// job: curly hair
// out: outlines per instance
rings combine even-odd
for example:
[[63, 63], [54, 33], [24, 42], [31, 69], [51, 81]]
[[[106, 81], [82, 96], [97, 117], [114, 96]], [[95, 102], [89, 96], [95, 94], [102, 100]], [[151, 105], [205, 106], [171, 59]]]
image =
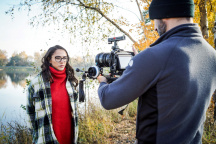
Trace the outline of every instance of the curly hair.
[[52, 84], [53, 80], [53, 77], [52, 79], [51, 73], [49, 69], [50, 64], [49, 61], [50, 61], [53, 54], [56, 50], [60, 49], [65, 51], [67, 55], [68, 59], [68, 61], [66, 63], [66, 75], [68, 80], [72, 82], [73, 86], [76, 87], [78, 86], [78, 81], [74, 75], [74, 70], [71, 65], [70, 67], [69, 60], [70, 60], [67, 50], [62, 47], [58, 45], [56, 45], [54, 46], [49, 48], [45, 55], [42, 59], [41, 61], [42, 61], [41, 69], [42, 69], [41, 73], [43, 78], [46, 82], [51, 82]]

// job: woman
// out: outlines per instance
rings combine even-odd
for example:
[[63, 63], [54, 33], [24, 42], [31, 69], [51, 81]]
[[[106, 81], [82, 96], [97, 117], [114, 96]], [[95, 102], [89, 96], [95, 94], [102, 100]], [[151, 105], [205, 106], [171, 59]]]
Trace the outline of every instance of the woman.
[[28, 88], [27, 111], [29, 118], [29, 123], [30, 127], [33, 137], [33, 143], [38, 144], [45, 144], [50, 143], [59, 144], [66, 144], [77, 143], [78, 131], [78, 127], [77, 120], [78, 120], [76, 107], [77, 95], [74, 89], [78, 86], [78, 81], [75, 77], [73, 68], [69, 64], [69, 56], [67, 52], [63, 47], [57, 45], [50, 48], [42, 59], [42, 64], [41, 66], [42, 70], [31, 82]]

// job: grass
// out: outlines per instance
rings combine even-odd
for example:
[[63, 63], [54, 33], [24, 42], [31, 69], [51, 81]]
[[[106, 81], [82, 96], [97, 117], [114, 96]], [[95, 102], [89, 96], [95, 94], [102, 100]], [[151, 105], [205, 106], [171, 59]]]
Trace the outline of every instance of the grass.
[[15, 121], [7, 123], [7, 125], [1, 123], [0, 130], [0, 144], [28, 144], [32, 143], [32, 137], [29, 131], [28, 130], [27, 126], [24, 126]]
[[133, 101], [128, 107], [125, 111], [123, 116], [122, 116], [117, 112], [123, 108], [120, 108], [115, 110], [111, 110], [107, 111], [97, 104], [93, 103], [94, 102], [89, 102], [88, 109], [85, 113], [80, 113], [79, 116], [79, 142], [82, 143], [95, 143], [93, 144], [102, 143], [111, 143], [112, 139], [112, 137], [117, 137], [118, 133], [115, 133], [117, 125], [123, 121], [124, 120], [134, 120], [134, 116], [136, 115], [136, 105], [137, 101]]
[[[80, 144], [90, 144], [95, 143], [93, 144], [114, 143], [133, 143], [135, 136], [136, 111], [137, 108], [137, 100], [130, 104], [124, 112], [123, 116], [119, 115], [118, 112], [121, 108], [114, 110], [105, 111], [99, 104], [90, 101], [86, 107], [86, 111], [79, 111], [79, 140], [78, 140]], [[27, 127], [22, 125], [15, 121], [3, 125], [0, 120], [1, 125], [0, 138], [0, 144], [27, 144], [32, 143], [32, 139]], [[213, 104], [211, 104], [207, 112], [202, 142], [205, 144], [212, 144], [216, 143], [216, 125], [213, 118]]]
[[213, 100], [210, 105], [206, 114], [206, 119], [204, 127], [203, 137], [202, 140], [203, 144], [215, 144], [216, 142], [216, 122], [213, 117], [214, 113], [214, 107]]

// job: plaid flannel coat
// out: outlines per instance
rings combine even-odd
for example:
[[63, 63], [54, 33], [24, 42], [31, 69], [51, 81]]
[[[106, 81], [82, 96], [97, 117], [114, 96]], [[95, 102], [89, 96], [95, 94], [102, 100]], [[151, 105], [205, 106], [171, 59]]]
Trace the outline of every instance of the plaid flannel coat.
[[[27, 104], [26, 109], [28, 117], [28, 126], [30, 129], [32, 133], [33, 137], [33, 143], [38, 144], [59, 144], [56, 137], [54, 133], [52, 122], [52, 100], [50, 87], [50, 83], [48, 82], [44, 82], [42, 77], [40, 73], [32, 80], [27, 90]], [[72, 113], [74, 125], [74, 143], [77, 143], [78, 133], [78, 118], [76, 102], [77, 100], [77, 93], [76, 93], [74, 88], [71, 83], [67, 80], [66, 83], [66, 88], [68, 92], [72, 109]]]

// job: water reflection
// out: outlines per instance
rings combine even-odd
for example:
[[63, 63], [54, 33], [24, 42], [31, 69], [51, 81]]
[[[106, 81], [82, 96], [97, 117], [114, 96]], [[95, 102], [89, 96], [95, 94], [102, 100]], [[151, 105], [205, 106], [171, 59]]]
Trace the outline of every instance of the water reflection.
[[12, 84], [15, 88], [18, 86], [20, 86], [24, 88], [26, 84], [26, 78], [33, 72], [20, 72], [14, 71], [8, 72], [3, 70], [1, 71], [0, 72], [0, 89], [5, 88], [6, 88], [7, 84], [7, 79], [8, 81], [7, 77], [9, 77]]
[[9, 122], [15, 120], [22, 122], [22, 119], [19, 117], [25, 118], [26, 116], [26, 112], [21, 108], [19, 107], [22, 105], [26, 105], [26, 93], [25, 89], [26, 83], [26, 79], [33, 79], [31, 78], [35, 75], [33, 70], [0, 70], [0, 116], [0, 123], [4, 123]]
[[2, 88], [6, 88], [7, 81], [6, 78], [6, 73], [4, 71], [0, 71], [0, 90]]

